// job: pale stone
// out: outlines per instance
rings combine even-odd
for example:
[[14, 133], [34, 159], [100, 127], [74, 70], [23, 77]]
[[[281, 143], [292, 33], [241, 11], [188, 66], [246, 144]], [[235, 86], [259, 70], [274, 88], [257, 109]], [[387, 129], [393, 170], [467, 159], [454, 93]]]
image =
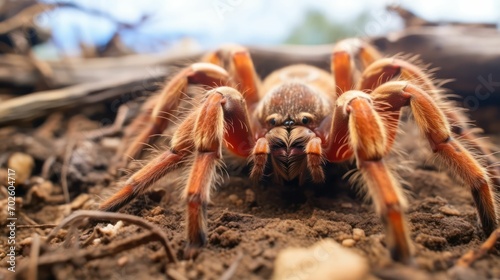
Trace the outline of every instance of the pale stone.
[[348, 280], [368, 279], [369, 268], [366, 259], [351, 250], [345, 248], [331, 239], [325, 239], [308, 248], [291, 248], [285, 249], [278, 254], [275, 263], [275, 267], [272, 279], [277, 280]]
[[364, 239], [366, 236], [364, 230], [359, 228], [354, 228], [353, 231], [353, 239], [357, 241]]
[[344, 239], [342, 242], [342, 246], [347, 247], [353, 247], [356, 243], [357, 242], [353, 239], [347, 238], [349, 239]]

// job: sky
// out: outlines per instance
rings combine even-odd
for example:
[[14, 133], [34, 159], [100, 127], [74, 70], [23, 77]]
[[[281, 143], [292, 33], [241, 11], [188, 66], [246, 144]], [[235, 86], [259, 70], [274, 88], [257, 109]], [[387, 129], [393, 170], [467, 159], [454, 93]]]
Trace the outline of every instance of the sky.
[[[269, 45], [282, 43], [288, 36], [292, 28], [302, 22], [307, 10], [321, 10], [331, 22], [350, 22], [362, 13], [368, 11], [370, 21], [364, 26], [356, 27], [360, 36], [372, 36], [403, 28], [401, 20], [395, 15], [385, 12], [384, 7], [388, 4], [396, 4], [412, 11], [418, 15], [432, 21], [452, 21], [500, 23], [500, 1], [492, 0], [435, 0], [429, 1], [393, 0], [360, 0], [354, 1], [336, 0], [298, 1], [277, 0], [271, 1], [259, 0], [107, 0], [74, 0], [66, 2], [73, 2], [85, 7], [102, 11], [108, 14], [116, 21], [131, 24], [139, 22], [146, 14], [149, 19], [133, 31], [128, 30], [121, 33], [126, 44], [140, 51], [159, 51], [172, 42], [186, 37], [193, 38], [204, 48], [212, 48], [223, 43], [231, 42], [254, 45]], [[117, 28], [116, 22], [105, 17], [93, 15], [73, 9], [59, 9], [52, 12], [47, 12], [36, 18], [41, 25], [53, 30], [53, 43], [69, 55], [77, 53], [80, 41], [89, 44], [97, 44], [107, 41]], [[46, 0], [44, 2], [50, 3], [56, 0]]]

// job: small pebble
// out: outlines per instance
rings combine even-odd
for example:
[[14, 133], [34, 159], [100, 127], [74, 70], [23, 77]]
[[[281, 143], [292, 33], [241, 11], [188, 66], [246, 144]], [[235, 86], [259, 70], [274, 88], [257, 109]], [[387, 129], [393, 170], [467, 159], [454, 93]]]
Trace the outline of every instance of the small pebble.
[[228, 199], [231, 203], [236, 204], [239, 198], [238, 197], [236, 194], [232, 194], [228, 196]]
[[118, 149], [118, 146], [119, 148], [121, 142], [119, 138], [112, 138], [106, 137], [101, 140], [101, 145], [102, 143], [103, 147], [113, 149]]
[[153, 208], [150, 213], [152, 216], [156, 216], [162, 214], [163, 212], [163, 208], [159, 206], [158, 206], [154, 208]]
[[84, 193], [82, 194], [81, 194], [72, 201], [70, 205], [72, 210], [82, 209], [83, 205], [89, 200], [91, 199], [90, 195]]
[[120, 219], [115, 225], [109, 224], [106, 227], [102, 228], [98, 228], [98, 229], [101, 233], [106, 235], [110, 237], [114, 237], [117, 234], [118, 230], [122, 228], [124, 224]]
[[353, 239], [352, 239], [348, 238], [350, 239], [344, 239], [342, 242], [342, 246], [346, 247], [350, 248], [348, 247], [353, 247], [356, 243], [357, 242]]
[[250, 189], [246, 189], [245, 192], [245, 201], [247, 204], [251, 204], [255, 202], [255, 195], [254, 191]]
[[117, 262], [118, 266], [122, 267], [126, 264], [128, 263], [128, 257], [126, 256], [122, 256], [124, 257], [119, 258]]
[[460, 214], [460, 212], [456, 209], [449, 205], [445, 205], [441, 207], [438, 210], [444, 214], [452, 216], [459, 216]]
[[346, 239], [352, 239], [352, 235], [345, 233], [338, 233], [335, 239], [340, 242]]
[[369, 279], [369, 268], [367, 260], [351, 250], [345, 248], [336, 242], [330, 239], [323, 239], [312, 246], [308, 248], [288, 248], [279, 252], [275, 261], [274, 270], [272, 277], [273, 280], [287, 280], [291, 279], [312, 280], [354, 280]]
[[364, 239], [366, 236], [364, 230], [359, 228], [354, 228], [353, 231], [353, 238], [356, 242], [357, 241]]
[[243, 205], [244, 202], [243, 199], [238, 199], [235, 203], [236, 206], [240, 206]]
[[23, 153], [19, 152], [15, 152], [9, 157], [8, 164], [8, 168], [15, 171], [15, 185], [21, 185], [25, 184], [30, 177], [34, 166], [34, 159], [30, 155]]
[[341, 207], [347, 209], [349, 209], [353, 207], [352, 203], [341, 203]]
[[33, 185], [28, 191], [26, 195], [26, 205], [31, 205], [35, 200], [35, 202], [40, 200], [45, 201], [49, 200], [50, 197], [54, 188], [52, 183], [49, 181], [44, 181], [44, 182], [37, 184]]

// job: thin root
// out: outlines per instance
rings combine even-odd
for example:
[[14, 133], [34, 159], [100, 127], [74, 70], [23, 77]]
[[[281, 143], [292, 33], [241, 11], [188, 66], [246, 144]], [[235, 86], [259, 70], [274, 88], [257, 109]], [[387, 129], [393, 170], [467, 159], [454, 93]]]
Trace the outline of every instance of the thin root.
[[[47, 237], [47, 244], [56, 236], [56, 234], [59, 230], [70, 224], [89, 218], [93, 220], [108, 221], [117, 221], [121, 220], [144, 228], [150, 231], [151, 236], [148, 238], [151, 240], [157, 240], [161, 242], [165, 249], [169, 262], [177, 263], [178, 262], [169, 243], [168, 238], [164, 231], [155, 225], [148, 222], [139, 217], [120, 213], [115, 213], [98, 211], [84, 210], [79, 210], [66, 218], [55, 228], [52, 231]], [[101, 254], [96, 254], [101, 257], [105, 255], [110, 255], [104, 250], [100, 250]], [[122, 247], [127, 247], [119, 250], [122, 251], [130, 248], [125, 244], [120, 243]], [[83, 251], [85, 255], [94, 255], [96, 253]], [[108, 246], [108, 250], [118, 246]]]

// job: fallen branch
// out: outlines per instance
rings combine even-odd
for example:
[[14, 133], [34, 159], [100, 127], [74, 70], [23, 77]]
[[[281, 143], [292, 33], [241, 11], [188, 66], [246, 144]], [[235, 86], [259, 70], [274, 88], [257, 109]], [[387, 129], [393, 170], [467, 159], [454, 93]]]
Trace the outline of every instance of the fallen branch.
[[[52, 68], [54, 85], [79, 84], [59, 89], [34, 93], [5, 101], [0, 104], [0, 126], [20, 120], [29, 120], [36, 117], [41, 117], [58, 110], [79, 108], [114, 98], [121, 101], [129, 101], [130, 97], [122, 98], [125, 94], [143, 96], [144, 92], [158, 89], [168, 71], [168, 65], [184, 65], [196, 61], [200, 54], [193, 51], [187, 53], [178, 51], [161, 56], [149, 55], [133, 55], [115, 58], [84, 59], [67, 61], [47, 62], [46, 66]], [[440, 26], [406, 30], [386, 36], [368, 39], [387, 55], [402, 53], [419, 55], [424, 64], [430, 63], [432, 68], [439, 68], [435, 76], [439, 79], [454, 79], [444, 86], [463, 96], [479, 95], [476, 101], [489, 97], [489, 103], [500, 100], [498, 96], [493, 94], [498, 80], [497, 76], [500, 59], [500, 35], [495, 29], [485, 28]], [[328, 70], [333, 44], [320, 46], [307, 46], [249, 47], [255, 66], [260, 76], [264, 77], [276, 69], [290, 64], [305, 63]], [[0, 81], [9, 82], [31, 76], [35, 77], [32, 84], [40, 78], [30, 61], [21, 62], [23, 57], [10, 55], [0, 59]], [[11, 60], [11, 66], [6, 63]]]
[[8, 100], [0, 104], [0, 125], [8, 124], [17, 120], [29, 120], [58, 110], [74, 108], [96, 103], [115, 98], [118, 98], [125, 93], [129, 93], [136, 87], [143, 87], [148, 86], [152, 88], [141, 88], [141, 91], [146, 91], [159, 86], [156, 83], [166, 74], [164, 73], [154, 73], [151, 78], [145, 79], [141, 77], [132, 76], [104, 80], [97, 82], [86, 83], [59, 89], [40, 92], [35, 93]]

